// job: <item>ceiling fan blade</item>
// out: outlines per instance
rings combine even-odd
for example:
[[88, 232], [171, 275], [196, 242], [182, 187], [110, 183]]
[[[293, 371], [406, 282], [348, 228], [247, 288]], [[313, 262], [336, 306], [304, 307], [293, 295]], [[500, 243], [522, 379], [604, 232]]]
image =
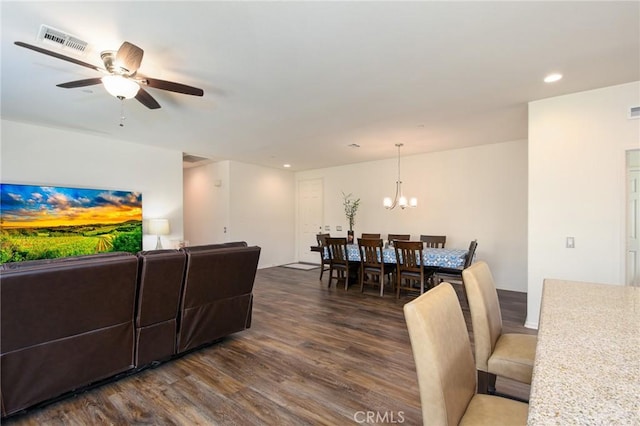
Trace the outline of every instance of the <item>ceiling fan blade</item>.
[[135, 98], [136, 99], [145, 106], [150, 109], [157, 109], [161, 108], [158, 102], [146, 91], [142, 88], [140, 88]]
[[144, 77], [141, 81], [141, 83], [153, 88], [165, 90], [183, 94], [191, 95], [196, 96], [203, 96], [204, 93], [202, 89], [186, 85], [179, 83], [156, 79]]
[[99, 84], [103, 82], [102, 81], [101, 78], [92, 78], [88, 79], [73, 81], [56, 85], [57, 87], [66, 88], [73, 88], [82, 87]]
[[51, 51], [32, 45], [23, 42], [17, 41], [14, 43], [18, 46], [33, 50], [37, 52], [57, 58], [63, 60], [98, 71], [103, 71], [103, 69], [91, 64]]
[[144, 52], [142, 49], [135, 45], [126, 41], [122, 45], [117, 52], [116, 57], [116, 62], [121, 66], [127, 70], [130, 74], [134, 74], [138, 69], [140, 67]]

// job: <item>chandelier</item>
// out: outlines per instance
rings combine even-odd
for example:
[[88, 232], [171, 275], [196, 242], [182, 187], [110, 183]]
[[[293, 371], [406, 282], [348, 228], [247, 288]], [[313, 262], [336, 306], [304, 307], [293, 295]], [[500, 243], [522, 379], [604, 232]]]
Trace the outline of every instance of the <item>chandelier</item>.
[[402, 194], [402, 182], [400, 176], [400, 148], [404, 145], [401, 143], [395, 145], [398, 149], [398, 178], [396, 182], [396, 191], [395, 196], [393, 200], [389, 197], [385, 197], [383, 201], [384, 207], [388, 209], [393, 209], [397, 206], [400, 206], [403, 210], [407, 207], [417, 207], [417, 198], [413, 197], [408, 201], [406, 197]]

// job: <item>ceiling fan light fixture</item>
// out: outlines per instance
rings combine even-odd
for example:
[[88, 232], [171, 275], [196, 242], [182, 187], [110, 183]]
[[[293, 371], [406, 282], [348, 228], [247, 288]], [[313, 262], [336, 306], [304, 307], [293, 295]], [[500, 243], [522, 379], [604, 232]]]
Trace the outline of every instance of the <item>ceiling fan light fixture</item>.
[[103, 77], [101, 79], [104, 86], [108, 93], [117, 98], [122, 99], [130, 99], [135, 97], [141, 87], [135, 81], [118, 75], [110, 75]]

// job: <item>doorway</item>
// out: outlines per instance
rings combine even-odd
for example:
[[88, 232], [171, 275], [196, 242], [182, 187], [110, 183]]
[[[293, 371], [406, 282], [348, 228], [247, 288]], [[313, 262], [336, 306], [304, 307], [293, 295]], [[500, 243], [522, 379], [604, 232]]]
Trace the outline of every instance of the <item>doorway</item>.
[[298, 261], [308, 263], [319, 263], [319, 253], [310, 251], [310, 246], [317, 244], [316, 235], [322, 230], [323, 216], [323, 179], [316, 179], [302, 180], [298, 182], [298, 209], [299, 215], [298, 222], [299, 226], [298, 231]]

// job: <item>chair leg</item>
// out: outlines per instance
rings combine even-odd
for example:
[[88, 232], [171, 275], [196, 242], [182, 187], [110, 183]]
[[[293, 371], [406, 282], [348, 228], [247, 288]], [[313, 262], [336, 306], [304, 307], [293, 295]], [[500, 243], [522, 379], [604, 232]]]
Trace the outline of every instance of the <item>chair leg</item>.
[[321, 263], [321, 270], [319, 280], [322, 281], [323, 274], [325, 267], [324, 269], [324, 264]]
[[477, 391], [481, 394], [495, 394], [495, 389], [496, 375], [494, 374], [479, 370], [477, 370], [478, 383], [478, 387]]

